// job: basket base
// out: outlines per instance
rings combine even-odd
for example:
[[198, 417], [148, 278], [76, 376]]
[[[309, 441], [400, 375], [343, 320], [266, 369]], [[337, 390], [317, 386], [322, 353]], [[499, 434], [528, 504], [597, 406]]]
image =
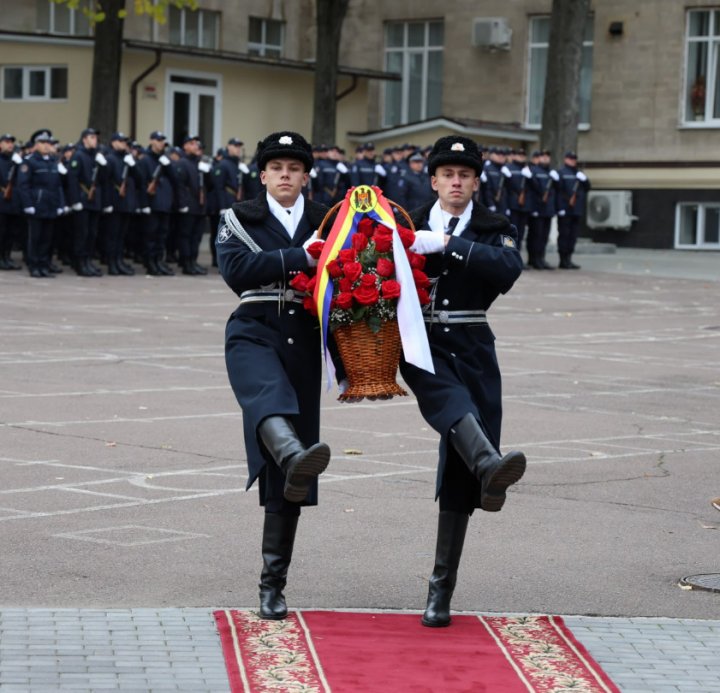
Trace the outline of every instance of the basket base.
[[395, 383], [384, 386], [381, 388], [375, 387], [370, 390], [362, 385], [351, 386], [344, 392], [338, 396], [338, 401], [349, 403], [358, 402], [364, 399], [373, 400], [389, 400], [396, 396], [406, 396], [409, 394], [404, 389]]

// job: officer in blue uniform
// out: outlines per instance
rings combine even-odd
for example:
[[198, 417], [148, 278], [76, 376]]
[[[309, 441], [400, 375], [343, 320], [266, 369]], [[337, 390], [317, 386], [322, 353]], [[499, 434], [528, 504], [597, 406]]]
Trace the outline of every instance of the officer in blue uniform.
[[51, 133], [47, 130], [33, 134], [34, 152], [24, 159], [19, 168], [18, 187], [22, 208], [28, 220], [28, 236], [26, 258], [31, 278], [47, 278], [54, 277], [51, 267], [51, 255], [54, 221], [64, 213], [65, 199], [57, 160], [51, 154], [53, 146]]
[[528, 202], [528, 190], [529, 182], [532, 178], [532, 173], [527, 164], [527, 156], [524, 148], [520, 148], [511, 152], [507, 166], [512, 175], [507, 184], [508, 200], [508, 205], [510, 212], [510, 222], [516, 228], [518, 236], [517, 245], [519, 251], [521, 251], [527, 225], [529, 213]]
[[73, 234], [72, 257], [74, 269], [78, 275], [87, 277], [102, 276], [102, 270], [93, 262], [96, 246], [101, 211], [103, 207], [102, 192], [107, 161], [104, 155], [98, 151], [98, 141], [99, 131], [92, 128], [86, 128], [81, 133], [80, 138], [68, 167], [68, 204], [75, 213], [73, 217]]
[[257, 161], [267, 194], [235, 204], [222, 221], [217, 237], [218, 267], [227, 284], [240, 297], [240, 303], [227, 322], [225, 354], [230, 383], [243, 413], [244, 438], [249, 472], [247, 489], [259, 478], [259, 499], [265, 510], [262, 544], [263, 565], [260, 583], [260, 617], [279, 620], [287, 615], [284, 593], [301, 505], [317, 505], [317, 476], [327, 467], [331, 449], [319, 441], [319, 422], [321, 371], [321, 353], [317, 319], [302, 308], [302, 299], [288, 286], [293, 277], [317, 263], [307, 252], [327, 208], [302, 196], [313, 163], [312, 148], [298, 132], [275, 132], [259, 143]]
[[395, 200], [407, 210], [412, 210], [436, 199], [436, 195], [432, 188], [429, 174], [424, 170], [426, 162], [425, 158], [421, 152], [417, 151], [408, 158], [409, 171], [401, 180], [402, 184], [402, 195], [399, 199]]
[[506, 166], [507, 152], [503, 147], [491, 147], [489, 151], [489, 161], [485, 162], [484, 169], [486, 180], [483, 189], [483, 202], [490, 211], [509, 216], [508, 195], [509, 181], [512, 176], [510, 169]]
[[559, 177], [557, 199], [558, 231], [558, 250], [560, 258], [559, 269], [580, 269], [580, 266], [571, 261], [578, 236], [581, 220], [585, 214], [587, 192], [590, 188], [590, 183], [586, 174], [578, 169], [577, 154], [573, 151], [567, 151], [564, 155], [564, 166], [558, 171]]
[[16, 138], [11, 134], [7, 133], [0, 136], [0, 270], [18, 270], [22, 267], [12, 259], [12, 252], [14, 244], [21, 239], [24, 222], [20, 200], [17, 190], [18, 171], [22, 163], [22, 158], [19, 152], [15, 151]]
[[541, 270], [550, 270], [554, 269], [545, 259], [552, 218], [556, 213], [556, 196], [559, 173], [550, 167], [550, 151], [544, 150], [534, 152], [531, 158], [532, 162], [530, 168], [532, 175], [530, 182], [531, 199], [529, 204], [530, 212], [528, 223], [527, 249], [528, 253], [528, 267]]
[[213, 167], [211, 174], [212, 185], [211, 192], [213, 214], [210, 215], [210, 247], [213, 260], [212, 265], [217, 268], [216, 246], [215, 242], [220, 219], [233, 204], [242, 200], [244, 195], [243, 177], [249, 173], [249, 168], [242, 160], [244, 143], [239, 139], [234, 137], [229, 139], [227, 145]]
[[486, 207], [473, 201], [483, 164], [476, 142], [461, 136], [445, 136], [436, 142], [427, 163], [438, 200], [410, 212], [417, 231], [412, 250], [427, 255], [425, 269], [431, 282], [431, 303], [424, 312], [435, 373], [430, 373], [401, 360], [401, 374], [417, 398], [421, 415], [441, 435], [436, 490], [440, 505], [434, 570], [430, 579], [427, 606], [421, 622], [426, 626], [438, 627], [450, 625], [450, 606], [469, 517], [477, 507], [490, 512], [500, 511], [505, 501], [507, 488], [522, 477], [526, 464], [524, 453], [513, 451], [503, 456], [499, 453], [502, 411], [500, 374], [494, 346], [494, 336], [485, 314], [499, 294], [509, 291], [522, 272], [522, 259], [516, 245], [515, 232], [504, 215], [490, 213]]
[[137, 168], [137, 162], [129, 150], [129, 137], [121, 132], [115, 132], [111, 137], [110, 148], [107, 154], [107, 175], [106, 196], [108, 205], [112, 207], [113, 212], [105, 216], [105, 253], [109, 275], [135, 275], [135, 269], [125, 261], [125, 244], [127, 233], [138, 206], [137, 186], [141, 181]]
[[139, 171], [143, 179], [143, 183], [140, 189], [140, 202], [145, 221], [143, 259], [148, 274], [155, 276], [164, 275], [169, 276], [175, 274], [165, 261], [166, 244], [170, 228], [170, 215], [173, 210], [174, 198], [173, 188], [176, 180], [171, 161], [166, 152], [167, 137], [160, 131], [153, 131], [150, 135], [149, 145], [139, 163]]

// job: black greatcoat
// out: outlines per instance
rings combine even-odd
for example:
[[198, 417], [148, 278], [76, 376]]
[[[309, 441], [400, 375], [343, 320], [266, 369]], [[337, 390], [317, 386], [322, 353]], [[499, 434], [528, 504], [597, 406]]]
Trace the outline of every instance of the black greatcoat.
[[[259, 478], [261, 506], [268, 501], [282, 501], [285, 478], [258, 439], [257, 428], [266, 417], [276, 415], [288, 417], [302, 442], [307, 447], [319, 441], [319, 416], [321, 381], [321, 352], [318, 320], [298, 303], [274, 301], [243, 303], [231, 314], [226, 327], [225, 357], [230, 384], [243, 413], [244, 437], [249, 474], [246, 490]], [[264, 190], [257, 198], [234, 204], [232, 210], [246, 231], [262, 250], [255, 254], [239, 238], [223, 229], [224, 223], [221, 218], [216, 245], [219, 270], [227, 284], [239, 297], [244, 291], [273, 288], [289, 289], [289, 281], [300, 271], [308, 271], [308, 263], [302, 245], [320, 225], [327, 208], [309, 200], [305, 201], [304, 213], [291, 240], [281, 223], [271, 214]], [[316, 478], [303, 505], [317, 505], [317, 482]]]
[[[480, 485], [461, 461], [448, 441], [449, 428], [468, 413], [476, 417], [492, 444], [499, 450], [502, 414], [500, 373], [495, 352], [494, 335], [488, 324], [434, 324], [428, 326], [430, 347], [435, 371], [434, 375], [401, 360], [401, 374], [417, 398], [422, 417], [441, 435], [436, 494], [452, 497], [457, 506], [470, 510], [480, 507]], [[443, 253], [428, 254], [425, 270], [431, 280], [437, 280], [433, 288], [435, 313], [442, 311], [487, 310], [501, 293], [506, 293], [521, 274], [523, 262], [517, 247], [517, 234], [504, 215], [493, 214], [481, 204], [474, 202], [470, 222], [460, 234], [451, 238]], [[411, 217], [416, 229], [428, 229], [429, 213], [434, 203], [429, 203], [411, 212]], [[448, 465], [449, 455], [457, 459]]]

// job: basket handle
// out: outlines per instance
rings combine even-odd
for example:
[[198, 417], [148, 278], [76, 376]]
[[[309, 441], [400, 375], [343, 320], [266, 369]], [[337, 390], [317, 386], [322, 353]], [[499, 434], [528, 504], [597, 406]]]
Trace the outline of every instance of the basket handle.
[[[344, 200], [341, 201], [332, 206], [325, 215], [318, 228], [315, 235], [316, 238], [321, 239], [326, 225], [328, 221], [340, 206], [343, 204]], [[407, 211], [402, 206], [388, 198], [385, 198], [388, 203], [399, 211], [407, 222], [410, 228], [414, 233], [416, 229]]]

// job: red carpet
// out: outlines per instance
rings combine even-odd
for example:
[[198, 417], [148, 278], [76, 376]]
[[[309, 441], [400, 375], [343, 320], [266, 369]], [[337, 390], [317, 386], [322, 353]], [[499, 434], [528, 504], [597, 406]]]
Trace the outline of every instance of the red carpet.
[[619, 692], [617, 688], [567, 629], [561, 618], [549, 616], [521, 617], [454, 616], [450, 628], [433, 629], [420, 626], [419, 615], [306, 611], [291, 612], [285, 621], [265, 621], [258, 619], [253, 611], [215, 611], [232, 693], [290, 692], [345, 693], [475, 693], [484, 692], [505, 693], [571, 691], [580, 693]]

